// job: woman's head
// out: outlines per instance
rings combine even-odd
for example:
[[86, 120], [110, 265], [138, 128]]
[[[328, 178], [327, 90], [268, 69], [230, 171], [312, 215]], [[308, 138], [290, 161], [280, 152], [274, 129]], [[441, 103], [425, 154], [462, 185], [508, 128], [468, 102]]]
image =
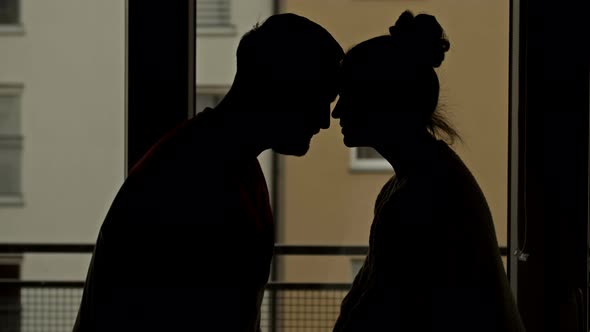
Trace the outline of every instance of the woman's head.
[[332, 116], [340, 119], [346, 146], [377, 146], [385, 140], [399, 140], [415, 134], [429, 131], [433, 134], [441, 130], [451, 138], [457, 136], [455, 131], [436, 113], [439, 95], [439, 81], [434, 69], [440, 66], [450, 46], [442, 28], [433, 16], [424, 14], [415, 16], [407, 10], [400, 16], [395, 25], [389, 28], [389, 34], [372, 38], [353, 47], [346, 55], [342, 63], [340, 86], [340, 98]]

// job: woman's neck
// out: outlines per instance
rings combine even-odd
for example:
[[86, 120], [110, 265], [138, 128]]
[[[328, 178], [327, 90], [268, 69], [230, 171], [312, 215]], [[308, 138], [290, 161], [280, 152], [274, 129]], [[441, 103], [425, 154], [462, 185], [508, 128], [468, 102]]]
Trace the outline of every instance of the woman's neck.
[[405, 137], [403, 140], [397, 139], [387, 143], [378, 145], [374, 147], [392, 166], [395, 171], [397, 176], [404, 177], [426, 162], [426, 158], [428, 155], [428, 150], [437, 140], [430, 133], [426, 132]]

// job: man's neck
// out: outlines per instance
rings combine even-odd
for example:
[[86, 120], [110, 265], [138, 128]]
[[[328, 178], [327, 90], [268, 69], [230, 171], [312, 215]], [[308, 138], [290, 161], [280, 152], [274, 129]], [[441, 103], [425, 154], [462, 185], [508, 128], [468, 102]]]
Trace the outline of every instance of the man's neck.
[[248, 113], [249, 107], [247, 106], [240, 107], [238, 102], [221, 103], [213, 110], [222, 117], [222, 126], [226, 128], [227, 133], [230, 137], [230, 142], [234, 147], [233, 153], [246, 157], [256, 157], [266, 150], [270, 148], [270, 144], [265, 143], [264, 130]]

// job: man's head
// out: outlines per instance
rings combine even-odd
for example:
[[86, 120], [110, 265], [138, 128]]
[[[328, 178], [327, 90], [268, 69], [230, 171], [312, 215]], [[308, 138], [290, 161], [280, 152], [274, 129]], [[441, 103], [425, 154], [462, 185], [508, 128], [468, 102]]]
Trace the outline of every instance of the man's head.
[[307, 152], [311, 138], [322, 128], [328, 128], [330, 120], [330, 105], [337, 96], [337, 78], [340, 62], [344, 55], [343, 50], [330, 33], [317, 24], [303, 17], [292, 14], [280, 14], [269, 17], [266, 21], [243, 36], [237, 49], [237, 73], [232, 92], [239, 94], [242, 100], [248, 100], [251, 109], [241, 109], [262, 126], [269, 141], [271, 148], [280, 153], [294, 155], [303, 155]]

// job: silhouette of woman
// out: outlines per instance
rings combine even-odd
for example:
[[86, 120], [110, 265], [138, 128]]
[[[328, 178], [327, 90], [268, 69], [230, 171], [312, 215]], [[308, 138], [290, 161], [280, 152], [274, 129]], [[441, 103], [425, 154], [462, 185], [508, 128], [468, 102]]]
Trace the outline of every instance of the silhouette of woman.
[[483, 193], [469, 170], [442, 138], [451, 143], [460, 136], [438, 112], [439, 82], [434, 68], [439, 67], [450, 44], [436, 18], [427, 14], [414, 15], [406, 10], [389, 30], [390, 34], [373, 38], [361, 43], [350, 50], [343, 60], [339, 100], [332, 116], [340, 121], [345, 145], [352, 147], [366, 146], [375, 148], [394, 168], [396, 175], [385, 184], [377, 199], [371, 228], [369, 253], [349, 293], [344, 300], [334, 331], [524, 331], [508, 282], [499, 251], [491, 214]]

